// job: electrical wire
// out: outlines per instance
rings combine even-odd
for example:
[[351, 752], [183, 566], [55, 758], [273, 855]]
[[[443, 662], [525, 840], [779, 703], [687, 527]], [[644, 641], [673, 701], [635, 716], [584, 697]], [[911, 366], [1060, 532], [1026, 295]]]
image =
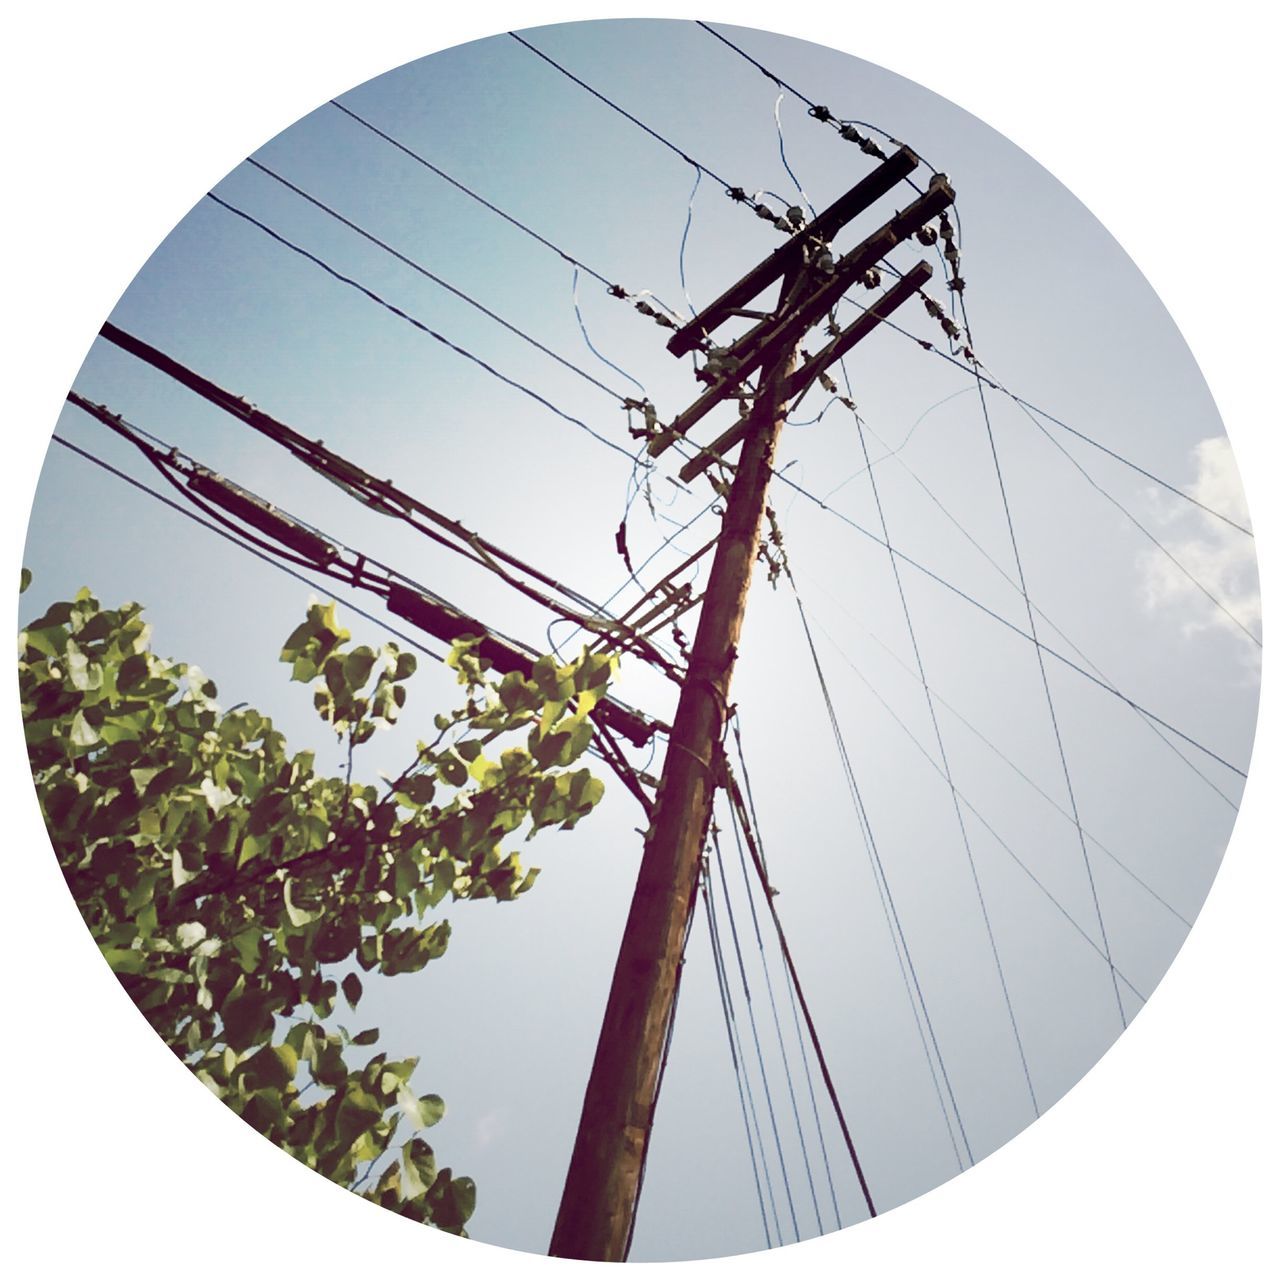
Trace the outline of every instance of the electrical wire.
[[974, 1162], [973, 1153], [919, 979], [857, 779], [847, 750], [826, 679], [794, 577], [788, 577], [826, 710], [847, 787], [854, 804], [884, 915], [897, 955], [937, 1097], [958, 1164], [964, 1168], [955, 1136], [957, 1130], [970, 1165]]
[[[800, 1147], [801, 1155], [819, 1234], [826, 1234], [818, 1199], [808, 1147], [795, 1090], [790, 1061], [787, 1051], [766, 953], [740, 833], [736, 822], [731, 822], [736, 844], [742, 879], [764, 980], [783, 1072]], [[722, 857], [716, 838], [713, 833], [713, 844], [723, 893], [731, 913], [732, 903]]]
[[[796, 1038], [799, 1044], [807, 1091], [827, 1184], [838, 1230], [844, 1226], [816, 1096], [808, 1052], [801, 1026], [798, 998], [799, 985], [788, 966], [786, 984]], [[735, 836], [741, 855], [742, 845], [748, 842], [742, 828], [753, 833], [764, 881], [768, 880], [763, 837], [752, 793], [742, 743], [739, 711], [735, 711], [732, 721], [736, 752], [746, 797], [745, 815], [749, 815], [749, 825], [738, 820], [733, 805], [734, 787], [729, 788], [731, 821], [735, 823]], [[765, 896], [778, 929], [780, 946], [790, 955], [772, 900], [765, 887]]]
[[723, 864], [718, 842], [718, 835], [714, 822], [711, 827], [712, 846], [720, 873], [725, 895], [731, 937], [747, 1011], [749, 1024], [766, 1103], [766, 1107], [779, 1164], [784, 1192], [794, 1235], [797, 1242], [800, 1237], [797, 1217], [775, 1109], [766, 1071], [762, 1048], [739, 935], [724, 881]]
[[[748, 1144], [748, 1152], [756, 1187], [767, 1248], [773, 1248], [775, 1232], [778, 1245], [782, 1243], [781, 1225], [768, 1164], [764, 1156], [764, 1145], [749, 1075], [741, 1043], [714, 904], [709, 889], [710, 877], [704, 873], [706, 861], [704, 856], [701, 885], [708, 922], [708, 932], [717, 982]], [[761, 1188], [762, 1173], [774, 1222], [774, 1233], [770, 1229]]]
[[[610, 387], [553, 350], [464, 291], [444, 279], [280, 174], [250, 156], [245, 162], [260, 171], [414, 271], [467, 304], [620, 403], [627, 399], [626, 395]], [[579, 268], [575, 266], [575, 282]]]
[[[901, 446], [872, 461], [872, 466], [892, 457], [946, 519], [1015, 591], [1019, 589], [1016, 581], [940, 500], [934, 492], [900, 456]], [[1139, 721], [1171, 751], [1207, 786], [1235, 811], [1239, 806], [1185, 753], [1155, 724], [1136, 711]], [[1104, 680], [1109, 680], [1105, 673], [1036, 602], [1032, 600], [1031, 604], [1035, 612], [1089, 669]], [[883, 445], [884, 441], [864, 422], [864, 426]], [[967, 393], [975, 388], [964, 388]], [[962, 394], [958, 392], [947, 398]], [[854, 474], [861, 474], [866, 468]]]
[[320, 268], [335, 279], [358, 291], [383, 308], [455, 353], [462, 356], [505, 384], [539, 403], [557, 416], [582, 430], [602, 444], [630, 461], [631, 456], [629, 452], [527, 386], [502, 373], [479, 357], [448, 339], [426, 324], [351, 277], [345, 275], [321, 258], [296, 244], [258, 219], [211, 192], [207, 198], [260, 230], [274, 240]]
[[[1128, 1018], [1121, 995], [1087, 844], [1080, 821], [1079, 811], [1050, 684], [1044, 662], [1044, 652], [1037, 640], [1035, 618], [1027, 591], [1025, 575], [984, 388], [980, 381], [977, 385], [984, 424], [989, 444], [1021, 590], [1026, 606], [1029, 628], [1036, 647], [1037, 660], [1054, 737], [1062, 769], [1073, 819], [1077, 828], [1080, 847], [1103, 948], [1107, 956], [1117, 1006], [1123, 1027], [1128, 1027]], [[961, 308], [966, 331], [970, 329], [961, 294]]]
[[[951, 796], [979, 908], [1034, 1114], [1038, 1119], [1040, 1109], [1001, 957], [963, 816], [932, 694], [925, 672], [921, 653], [897, 562], [890, 551], [889, 558], [921, 684], [923, 688], [944, 774]], [[861, 418], [855, 413], [859, 439], [886, 547], [892, 546], [876, 476], [871, 465]]]
[[[1247, 772], [1229, 761], [1209, 747], [1130, 697], [1109, 682], [1095, 675], [963, 590], [899, 549], [891, 548], [895, 558], [912, 567], [1033, 645], [1039, 653], [1049, 656], [1175, 735], [1242, 779], [1247, 778]], [[781, 472], [774, 472], [774, 477], [799, 495], [877, 544], [887, 546], [883, 540], [842, 512], [828, 504]]]

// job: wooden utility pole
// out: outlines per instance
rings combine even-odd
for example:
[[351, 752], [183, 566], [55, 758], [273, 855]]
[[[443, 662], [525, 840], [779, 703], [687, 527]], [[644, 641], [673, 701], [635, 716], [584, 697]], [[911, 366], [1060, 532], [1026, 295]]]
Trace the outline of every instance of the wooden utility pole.
[[[761, 370], [755, 398], [733, 437], [742, 443], [682, 689], [587, 1089], [573, 1152], [549, 1251], [553, 1256], [623, 1262], [628, 1251], [686, 934], [699, 877], [699, 868], [721, 769], [720, 747], [729, 711], [729, 693], [776, 446], [790, 397], [814, 380], [836, 343], [797, 371], [796, 357], [804, 331], [835, 304], [844, 290], [901, 239], [912, 234], [951, 200], [949, 186], [931, 184], [929, 192], [836, 264], [825, 251], [827, 238], [913, 168], [916, 158], [904, 148], [703, 312], [696, 323], [679, 332], [668, 346], [678, 354], [694, 345], [693, 329], [709, 332], [772, 281], [782, 278], [780, 305], [732, 347], [746, 371]], [[729, 376], [698, 402], [735, 395], [742, 379]], [[650, 452], [659, 452], [690, 424], [677, 422]], [[882, 301], [876, 319], [894, 309]]]

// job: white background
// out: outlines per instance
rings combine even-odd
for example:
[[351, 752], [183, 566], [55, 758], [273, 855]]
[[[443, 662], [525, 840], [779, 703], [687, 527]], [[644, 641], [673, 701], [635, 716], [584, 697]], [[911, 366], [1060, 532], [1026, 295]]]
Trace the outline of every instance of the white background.
[[[200, 12], [154, 3], [60, 4], [9, 18], [3, 83], [9, 192], [3, 205], [6, 439], [3, 575], [16, 580], [29, 505], [51, 426], [94, 332], [153, 247], [202, 193], [247, 153], [327, 97], [418, 55], [507, 27], [589, 16], [560, 3], [488, 4], [479, 16], [424, 16], [424, 6], [369, 0], [362, 5], [224, 2]], [[1268, 269], [1277, 219], [1271, 84], [1275, 30], [1262, 31], [1261, 7], [1230, 0], [1199, 11], [1077, 0], [1062, 16], [992, 0], [841, 9], [841, 17], [738, 0], [696, 15], [813, 39], [880, 63], [949, 97], [1023, 146], [1082, 199], [1130, 252], [1180, 325], [1217, 399], [1251, 500], [1266, 599], [1276, 523], [1275, 312]], [[1259, 1274], [1276, 1211], [1275, 994], [1274, 732], [1267, 681], [1250, 785], [1223, 871], [1187, 944], [1135, 1027], [1045, 1119], [962, 1178], [858, 1230], [765, 1255], [670, 1267], [773, 1277], [799, 1263], [807, 1274], [1069, 1276]], [[446, 1239], [376, 1210], [296, 1165], [231, 1118], [167, 1053], [109, 976], [62, 885], [27, 783], [12, 684], [4, 681], [4, 797], [10, 871], [3, 898], [6, 1051], [2, 1118], [8, 1254], [21, 1272], [209, 1276], [290, 1266], [348, 1269], [447, 1266], [465, 1275], [534, 1274], [568, 1265]], [[681, 4], [615, 6], [618, 16], [695, 16]], [[66, 535], [109, 539], [111, 530], [83, 529]]]

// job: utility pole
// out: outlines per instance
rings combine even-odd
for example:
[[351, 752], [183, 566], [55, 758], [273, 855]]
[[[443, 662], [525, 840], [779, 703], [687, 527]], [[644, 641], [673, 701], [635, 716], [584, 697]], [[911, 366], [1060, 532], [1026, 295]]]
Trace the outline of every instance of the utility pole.
[[[917, 158], [904, 147], [674, 335], [668, 347], [677, 355], [691, 349], [730, 316], [745, 315], [759, 322], [723, 352], [725, 373], [699, 401], [649, 446], [658, 454], [716, 403], [740, 392], [745, 378], [759, 369], [757, 388], [749, 411], [715, 443], [722, 449], [743, 441], [677, 709], [615, 970], [549, 1253], [555, 1256], [622, 1262], [628, 1252], [656, 1099], [657, 1086], [714, 797], [721, 775], [720, 747], [729, 712], [729, 693], [776, 446], [790, 399], [806, 390], [826, 367], [919, 287], [930, 271], [922, 262], [872, 309], [873, 320], [837, 337], [799, 369], [796, 360], [804, 331], [834, 309], [842, 294], [896, 244], [919, 231], [953, 199], [948, 184], [936, 177], [925, 194], [836, 263], [826, 248], [835, 232], [916, 167]], [[743, 305], [779, 278], [782, 282], [779, 304], [769, 315], [743, 310]]]

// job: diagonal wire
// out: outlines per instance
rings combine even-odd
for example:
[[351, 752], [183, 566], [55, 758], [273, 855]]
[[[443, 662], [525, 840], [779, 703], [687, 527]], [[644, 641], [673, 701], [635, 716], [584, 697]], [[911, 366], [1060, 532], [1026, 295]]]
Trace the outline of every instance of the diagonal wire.
[[[798, 986], [788, 966], [787, 989], [795, 1033], [801, 1049], [801, 1057], [809, 1100], [837, 1228], [842, 1229], [844, 1225], [842, 1218], [817, 1100], [810, 1064], [810, 1056], [802, 1033], [798, 1003]], [[742, 776], [751, 828], [754, 832], [762, 869], [766, 867], [763, 838], [752, 792], [742, 744], [739, 713], [734, 713], [733, 726], [738, 763]], [[730, 813], [741, 853], [742, 823], [735, 807], [731, 802]], [[780, 936], [780, 944], [786, 940]]]
[[631, 461], [631, 453], [602, 435], [581, 420], [571, 415], [528, 387], [502, 373], [475, 355], [441, 335], [424, 323], [354, 279], [343, 274], [316, 255], [302, 248], [257, 219], [211, 192], [207, 194], [210, 200], [259, 229], [272, 239], [319, 267], [335, 279], [355, 289], [382, 307], [441, 344], [475, 364], [500, 381], [536, 401], [561, 418], [580, 428], [602, 444]]
[[[760, 1177], [763, 1173], [778, 1244], [782, 1243], [781, 1226], [768, 1163], [764, 1155], [764, 1143], [736, 1017], [719, 928], [710, 876], [703, 875], [702, 890], [707, 910], [708, 926], [721, 999], [740, 1098], [743, 1105], [745, 1125], [749, 1106], [751, 1122], [747, 1127], [748, 1144], [758, 1196], [760, 1192]], [[774, 1247], [762, 1198], [761, 1213], [765, 1231], [767, 1247]], [[756, 1143], [752, 1144], [752, 1126]], [[743, 1103], [744, 1085], [746, 1101]]]
[[[731, 823], [736, 843], [739, 863], [755, 936], [778, 1045], [807, 1180], [819, 1234], [825, 1234], [825, 1228], [814, 1182], [808, 1147], [801, 1118], [772, 980], [765, 953], [764, 940], [753, 895], [740, 831], [736, 820]], [[726, 903], [732, 906], [719, 847], [717, 843], [715, 848], [719, 873]]]
[[[1013, 577], [968, 530], [899, 454], [900, 447], [871, 462], [874, 466], [890, 457], [895, 457], [899, 465], [948, 521], [1015, 590], [1019, 590], [1018, 584]], [[1149, 730], [1233, 810], [1238, 810], [1238, 805], [1154, 723], [1141, 714], [1136, 712], [1141, 723]], [[1032, 601], [1032, 608], [1054, 632], [1095, 674], [1104, 680], [1110, 680], [1103, 671], [1039, 605]], [[867, 430], [883, 444], [884, 440], [868, 425]], [[869, 468], [861, 468], [855, 475], [861, 474]], [[976, 389], [971, 387], [963, 390], [970, 391]]]
[[[743, 991], [758, 1067], [762, 1081], [769, 1121], [781, 1171], [783, 1186], [794, 1236], [799, 1241], [799, 1228], [771, 1090], [769, 1085], [755, 1013], [740, 940], [732, 907], [727, 898], [727, 886], [725, 886], [726, 907], [730, 928], [730, 933]], [[713, 846], [723, 885], [723, 863], [719, 848], [717, 831], [713, 823], [711, 830]]]
[[855, 807], [880, 899], [897, 957], [949, 1137], [959, 1166], [965, 1167], [955, 1138], [957, 1130], [970, 1165], [975, 1161], [915, 966], [847, 749], [798, 589], [792, 576], [789, 580], [832, 731], [845, 780]]
[[[1089, 671], [991, 608], [899, 549], [891, 548], [896, 559], [907, 564], [968, 603], [1015, 634], [1030, 642], [1041, 656], [1048, 655], [1186, 742], [1243, 779], [1248, 777], [1246, 772], [1206, 745], [1130, 697], [1117, 687]], [[886, 546], [884, 540], [785, 475], [782, 471], [776, 471], [774, 478], [838, 520], [879, 545]]]
[[[246, 162], [379, 248], [424, 277], [466, 303], [580, 377], [620, 402], [628, 397], [602, 382], [466, 293], [333, 208], [291, 181], [250, 156]], [[575, 282], [578, 269], [575, 265]]]
[[[1025, 1080], [1034, 1113], [1039, 1116], [1040, 1110], [1004, 969], [970, 843], [935, 707], [896, 559], [890, 553], [889, 557], [921, 684], [924, 690], [946, 781], [950, 791], [974, 888]], [[886, 546], [892, 546], [875, 472], [871, 469], [861, 417], [855, 413], [859, 440]]]
[[[991, 452], [1021, 589], [1026, 606], [1029, 628], [1036, 647], [1036, 654], [1053, 732], [1068, 794], [1102, 943], [1110, 967], [1111, 979], [1122, 1026], [1127, 1027], [1128, 1023], [1103, 917], [1092, 865], [1085, 839], [1053, 697], [1044, 662], [1044, 652], [1036, 637], [1036, 623], [1026, 586], [1025, 576], [983, 384], [979, 381], [978, 388], [984, 424]], [[962, 293], [961, 306], [966, 331], [969, 326]]]

